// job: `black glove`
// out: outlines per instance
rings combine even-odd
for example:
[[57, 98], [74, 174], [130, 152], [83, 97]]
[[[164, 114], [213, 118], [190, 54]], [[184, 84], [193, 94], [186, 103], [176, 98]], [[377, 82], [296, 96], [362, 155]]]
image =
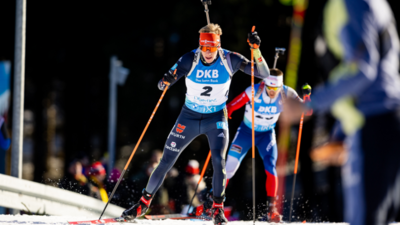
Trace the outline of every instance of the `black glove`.
[[164, 74], [163, 81], [166, 85], [168, 85], [174, 82], [177, 78], [177, 76], [173, 71], [169, 70], [168, 72]]
[[251, 32], [253, 33], [248, 33], [248, 38], [247, 42], [248, 42], [251, 48], [255, 49], [259, 48], [260, 44], [261, 44], [261, 40], [257, 33], [258, 32]]

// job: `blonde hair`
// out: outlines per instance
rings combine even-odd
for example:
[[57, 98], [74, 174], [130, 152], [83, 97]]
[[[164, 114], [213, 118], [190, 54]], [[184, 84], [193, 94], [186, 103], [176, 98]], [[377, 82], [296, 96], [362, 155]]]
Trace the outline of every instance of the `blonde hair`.
[[217, 24], [216, 24], [211, 23], [203, 27], [199, 30], [199, 33], [211, 33], [219, 35], [222, 35], [222, 31], [221, 27]]
[[270, 75], [277, 76], [283, 76], [283, 73], [280, 69], [276, 68], [272, 68], [268, 69], [270, 70]]

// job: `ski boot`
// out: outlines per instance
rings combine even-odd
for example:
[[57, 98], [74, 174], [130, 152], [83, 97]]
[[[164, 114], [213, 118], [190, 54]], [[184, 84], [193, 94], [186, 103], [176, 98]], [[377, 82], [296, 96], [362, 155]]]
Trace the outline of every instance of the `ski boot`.
[[213, 197], [213, 202], [211, 210], [212, 222], [213, 220], [214, 225], [225, 225], [229, 222], [228, 221], [225, 216], [224, 211], [224, 201], [225, 197], [224, 196], [222, 197]]
[[145, 188], [142, 193], [144, 193], [143, 194], [140, 200], [134, 205], [130, 208], [124, 211], [121, 216], [122, 217], [127, 221], [134, 221], [134, 219], [142, 216], [146, 213], [152, 200], [153, 195], [145, 191]]
[[193, 208], [192, 212], [188, 214], [190, 215], [188, 216], [206, 216], [211, 217], [211, 210], [213, 203], [212, 192], [212, 188], [210, 191], [205, 194], [205, 200], [203, 204]]
[[276, 207], [276, 198], [274, 197], [267, 197], [267, 204], [268, 210], [266, 214], [258, 219], [261, 221], [274, 222], [279, 223], [277, 222], [282, 222], [282, 215], [280, 215]]

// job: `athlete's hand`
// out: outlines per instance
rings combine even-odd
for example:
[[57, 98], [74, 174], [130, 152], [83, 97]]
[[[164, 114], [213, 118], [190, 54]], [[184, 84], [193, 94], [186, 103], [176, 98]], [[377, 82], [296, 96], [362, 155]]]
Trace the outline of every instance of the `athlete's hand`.
[[177, 79], [176, 70], [173, 72], [170, 70], [168, 72], [164, 74], [163, 81], [164, 84], [166, 85], [170, 85], [172, 83]]
[[[306, 113], [309, 110], [304, 103], [299, 102], [297, 99], [287, 98], [285, 102], [285, 104], [283, 104], [283, 111], [280, 117], [281, 121], [287, 124], [299, 124], [302, 113]], [[308, 117], [304, 118], [305, 119]]]
[[[307, 84], [303, 85], [302, 90], [304, 102], [310, 102], [311, 100], [310, 96], [311, 94], [311, 86], [306, 83]], [[311, 109], [310, 109], [304, 114], [307, 116], [311, 116], [313, 114], [313, 110]]]
[[311, 95], [311, 89], [312, 89], [310, 85], [306, 83], [305, 83], [302, 88], [302, 92], [303, 96], [305, 95], [309, 95], [307, 96]]
[[254, 49], [258, 49], [261, 43], [261, 40], [257, 33], [257, 32], [253, 31], [255, 32], [249, 33], [248, 32], [248, 37], [247, 42], [249, 43], [250, 47]]

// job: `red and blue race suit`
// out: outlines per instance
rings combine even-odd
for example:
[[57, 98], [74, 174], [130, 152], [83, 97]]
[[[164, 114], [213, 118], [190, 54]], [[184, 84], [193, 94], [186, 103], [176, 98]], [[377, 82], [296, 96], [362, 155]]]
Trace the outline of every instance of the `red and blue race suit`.
[[[255, 144], [263, 161], [266, 175], [267, 175], [266, 188], [267, 196], [271, 197], [275, 197], [277, 193], [278, 184], [276, 168], [277, 154], [277, 147], [274, 127], [282, 110], [282, 94], [279, 93], [275, 98], [271, 99], [264, 89], [261, 95], [258, 99], [255, 99], [254, 109], [255, 113], [255, 121], [254, 125], [255, 129]], [[251, 91], [251, 87], [248, 87], [245, 92], [239, 95], [227, 105], [228, 114], [229, 116], [236, 110], [246, 104], [246, 109], [243, 121], [239, 127], [230, 147], [226, 164], [227, 178], [228, 180], [234, 176], [246, 154], [252, 145], [252, 118]], [[301, 100], [293, 89], [284, 85], [283, 88], [285, 95], [289, 98], [295, 98]], [[255, 90], [258, 90], [260, 84], [254, 85]]]

